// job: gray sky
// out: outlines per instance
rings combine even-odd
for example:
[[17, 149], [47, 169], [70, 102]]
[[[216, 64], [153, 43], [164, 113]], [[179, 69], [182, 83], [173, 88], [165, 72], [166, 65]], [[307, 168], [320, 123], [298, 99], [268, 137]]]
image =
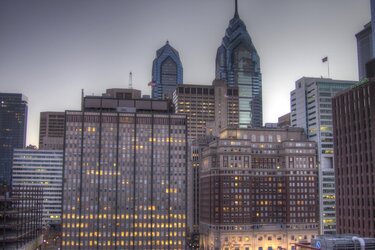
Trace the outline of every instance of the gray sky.
[[[103, 93], [107, 88], [128, 86], [129, 72], [133, 71], [133, 88], [141, 89], [144, 94], [150, 94], [150, 88], [146, 85], [151, 79], [152, 61], [155, 57], [156, 50], [165, 44], [166, 40], [179, 51], [184, 70], [184, 82], [195, 84], [211, 84], [214, 78], [216, 50], [234, 13], [234, 0], [28, 0], [0, 0], [0, 92], [16, 92], [25, 94], [29, 98], [28, 143], [38, 145], [39, 121], [39, 112], [44, 111], [61, 111], [80, 108], [80, 97], [82, 87], [87, 95]], [[302, 76], [327, 77], [327, 65], [321, 62], [322, 57], [329, 56], [331, 79], [357, 80], [358, 76], [355, 34], [370, 20], [370, 0], [239, 0], [239, 15], [244, 22], [260, 57], [263, 80], [263, 122], [275, 122], [279, 116], [289, 112], [289, 94], [294, 86], [294, 82]]]

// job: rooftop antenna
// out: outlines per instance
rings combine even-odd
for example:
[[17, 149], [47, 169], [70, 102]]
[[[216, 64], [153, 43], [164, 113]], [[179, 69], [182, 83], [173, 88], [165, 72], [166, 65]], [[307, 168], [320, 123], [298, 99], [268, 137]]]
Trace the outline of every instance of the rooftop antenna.
[[130, 70], [129, 77], [129, 89], [132, 89], [132, 73]]
[[81, 110], [85, 109], [84, 108], [84, 89], [81, 89]]
[[235, 0], [235, 15], [233, 16], [238, 17], [238, 0]]

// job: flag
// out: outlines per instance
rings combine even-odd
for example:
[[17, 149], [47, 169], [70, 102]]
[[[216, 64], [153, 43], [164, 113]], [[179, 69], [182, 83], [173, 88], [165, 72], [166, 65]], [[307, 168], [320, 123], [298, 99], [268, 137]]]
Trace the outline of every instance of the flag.
[[327, 62], [328, 61], [328, 57], [327, 56], [323, 58], [322, 59], [322, 63]]
[[155, 85], [156, 87], [156, 83], [154, 81], [150, 81], [148, 84], [148, 86], [154, 87]]

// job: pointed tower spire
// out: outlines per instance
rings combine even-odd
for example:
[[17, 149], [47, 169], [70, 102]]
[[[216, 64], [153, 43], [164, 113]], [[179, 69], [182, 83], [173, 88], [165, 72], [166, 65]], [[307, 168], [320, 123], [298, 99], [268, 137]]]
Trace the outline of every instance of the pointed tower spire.
[[235, 13], [234, 17], [239, 17], [238, 12], [238, 0], [235, 0]]

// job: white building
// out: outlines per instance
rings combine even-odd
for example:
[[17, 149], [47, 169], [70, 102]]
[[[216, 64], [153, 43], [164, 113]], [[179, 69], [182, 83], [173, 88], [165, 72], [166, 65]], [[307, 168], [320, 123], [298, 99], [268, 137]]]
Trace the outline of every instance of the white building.
[[333, 141], [332, 114], [331, 99], [337, 92], [354, 86], [357, 82], [351, 81], [334, 80], [323, 78], [310, 78], [304, 77], [296, 81], [296, 88], [291, 93], [291, 126], [304, 128], [310, 140], [317, 142], [318, 152], [318, 158], [320, 163], [319, 174], [319, 182], [320, 222], [320, 234], [335, 234], [336, 230], [335, 192], [335, 178], [333, 160]]
[[60, 224], [61, 220], [62, 185], [63, 163], [63, 150], [47, 150], [25, 149], [15, 149], [13, 155], [12, 178], [12, 186], [34, 186], [41, 187], [43, 191], [43, 224]]

